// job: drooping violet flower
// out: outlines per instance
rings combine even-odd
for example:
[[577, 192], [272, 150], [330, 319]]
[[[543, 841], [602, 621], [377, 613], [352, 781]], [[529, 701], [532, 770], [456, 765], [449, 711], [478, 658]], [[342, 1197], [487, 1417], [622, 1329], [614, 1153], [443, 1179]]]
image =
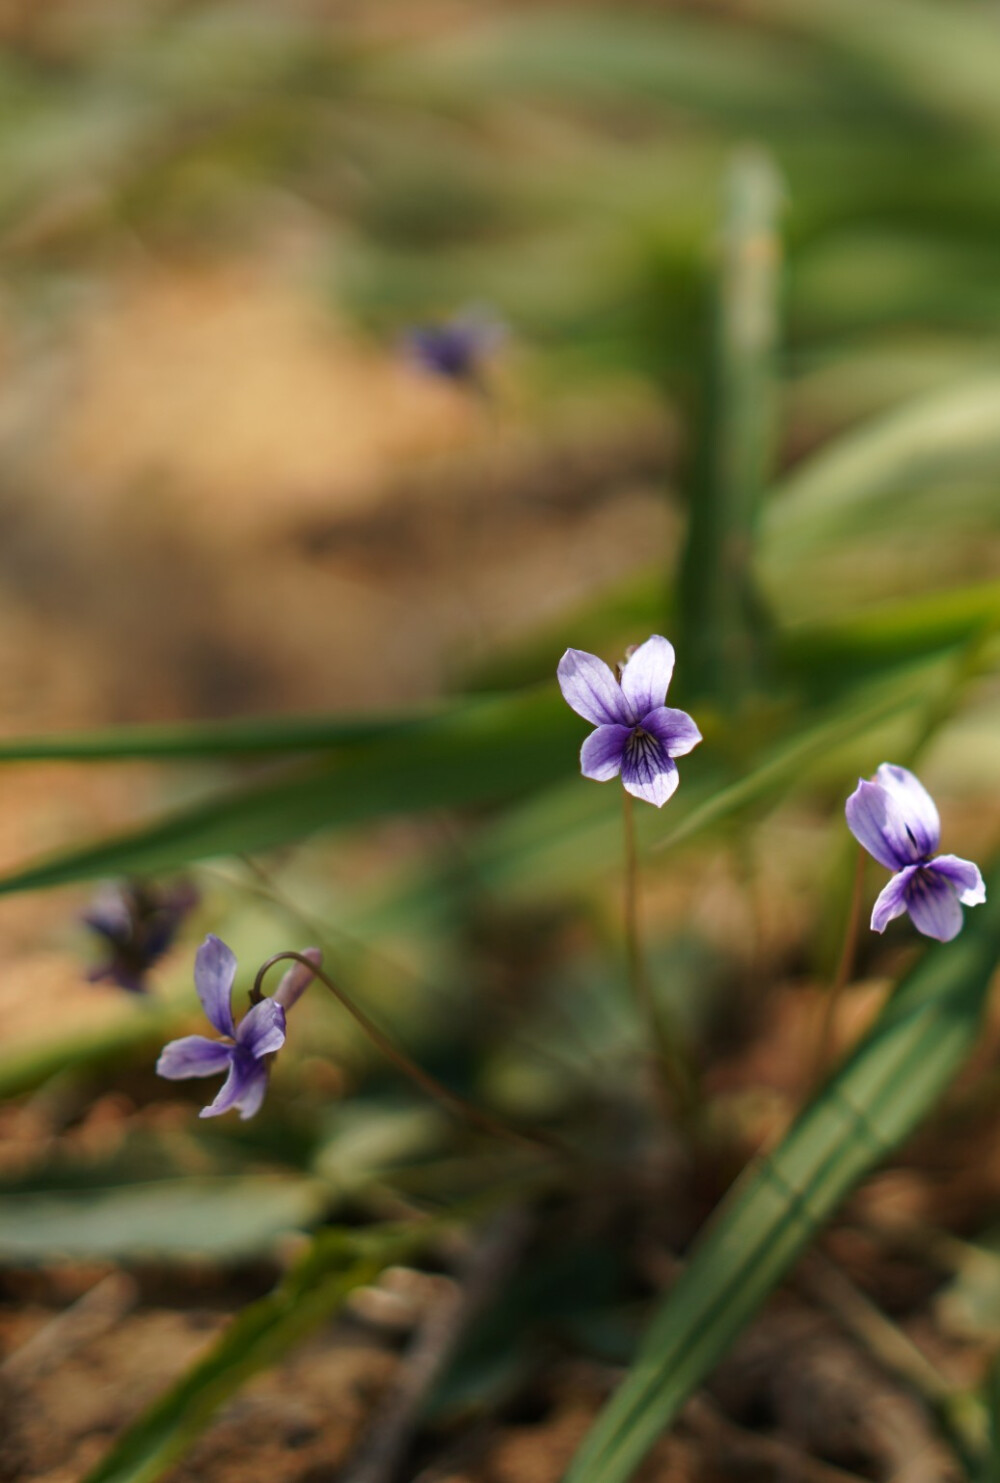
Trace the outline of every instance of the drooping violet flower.
[[105, 959], [87, 973], [90, 982], [111, 982], [131, 993], [147, 992], [147, 973], [171, 947], [186, 917], [198, 905], [198, 892], [191, 883], [182, 881], [166, 887], [135, 881], [130, 881], [104, 889], [81, 919], [102, 941], [107, 950]]
[[440, 323], [414, 327], [405, 338], [405, 346], [412, 360], [424, 370], [448, 380], [469, 385], [481, 386], [482, 371], [486, 362], [502, 344], [506, 336], [505, 326], [481, 308], [469, 308]]
[[899, 766], [882, 763], [871, 781], [861, 780], [846, 804], [847, 822], [856, 839], [884, 867], [895, 872], [874, 903], [870, 927], [881, 934], [890, 921], [907, 912], [919, 932], [943, 942], [952, 940], [963, 927], [962, 907], [983, 904], [987, 895], [980, 870], [974, 863], [951, 854], [934, 856], [940, 841], [940, 819], [933, 800], [913, 773]]
[[580, 756], [583, 776], [605, 782], [620, 774], [625, 789], [634, 796], [660, 807], [672, 796], [680, 780], [675, 758], [689, 753], [703, 738], [689, 714], [663, 705], [674, 669], [674, 647], [664, 638], [655, 634], [631, 653], [618, 681], [603, 660], [586, 652], [568, 648], [557, 668], [561, 692], [572, 709], [597, 727], [583, 743]]
[[269, 1078], [269, 1059], [285, 1042], [285, 1009], [272, 998], [265, 998], [253, 1006], [236, 1027], [231, 1009], [231, 995], [237, 967], [236, 957], [225, 943], [211, 933], [200, 946], [195, 960], [195, 986], [205, 1012], [212, 1025], [225, 1039], [219, 1042], [200, 1035], [188, 1036], [166, 1044], [155, 1067], [159, 1075], [173, 1081], [227, 1073], [225, 1082], [214, 1100], [200, 1112], [201, 1117], [216, 1116], [236, 1108], [244, 1121], [258, 1112], [266, 1092]]

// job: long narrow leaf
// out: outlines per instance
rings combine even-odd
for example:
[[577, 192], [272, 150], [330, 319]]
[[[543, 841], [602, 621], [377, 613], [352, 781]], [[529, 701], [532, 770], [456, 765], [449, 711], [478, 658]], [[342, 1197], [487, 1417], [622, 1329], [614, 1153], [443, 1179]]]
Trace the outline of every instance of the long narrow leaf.
[[929, 481], [995, 469], [1000, 453], [1000, 376], [993, 375], [915, 399], [841, 437], [795, 469], [773, 493], [762, 523], [762, 559], [767, 576], [777, 578], [803, 553], [848, 525], [878, 496], [900, 493]]
[[516, 796], [558, 779], [578, 744], [579, 725], [551, 687], [545, 690], [485, 703], [442, 719], [432, 727], [344, 748], [340, 754], [322, 763], [299, 767], [210, 801], [175, 812], [153, 824], [53, 858], [0, 879], [0, 894], [104, 876], [167, 871], [198, 859], [266, 850], [306, 837], [320, 829], [399, 813], [493, 801]]
[[874, 8], [865, 0], [754, 0], [757, 19], [786, 22], [798, 32], [824, 44], [830, 60], [839, 52], [860, 62], [887, 94], [942, 122], [976, 128], [992, 139], [1000, 127], [1000, 95], [995, 84], [1000, 62], [1000, 39], [990, 10], [978, 5], [952, 2], [944, 6], [934, 0], [882, 0]]
[[761, 606], [754, 593], [751, 567], [760, 498], [771, 471], [775, 418], [774, 356], [777, 339], [778, 267], [781, 253], [775, 224], [781, 196], [780, 181], [768, 156], [750, 150], [735, 159], [727, 183], [721, 255], [715, 291], [713, 337], [706, 378], [700, 399], [696, 456], [689, 508], [688, 538], [679, 580], [679, 613], [689, 669], [700, 691], [736, 700], [760, 668], [764, 627]]
[[[979, 629], [993, 622], [1000, 610], [1000, 582], [994, 581], [916, 594], [784, 629], [773, 636], [779, 670], [818, 693], [829, 698], [831, 684], [855, 686], [859, 675], [922, 659], [967, 641]], [[553, 659], [570, 639], [576, 647], [611, 654], [655, 628], [662, 610], [664, 585], [659, 568], [631, 574], [626, 582], [615, 585], [473, 672], [472, 683], [478, 689], [506, 689], [546, 679], [552, 673]]]
[[440, 706], [422, 713], [418, 710], [396, 716], [348, 717], [331, 716], [254, 718], [209, 723], [189, 722], [166, 725], [136, 725], [84, 732], [0, 739], [0, 763], [46, 760], [94, 761], [132, 759], [166, 760], [325, 752], [349, 745], [380, 740], [418, 732], [433, 732], [438, 725], [449, 726], [455, 715], [491, 703], [483, 700]]
[[[256, 717], [223, 722], [123, 726], [106, 729], [0, 739], [0, 764], [39, 761], [210, 760], [334, 753], [366, 743], [448, 736], [463, 728], [504, 727], [504, 708], [517, 713], [524, 696], [478, 696], [429, 708], [385, 716]], [[974, 630], [1000, 613], [1000, 583], [992, 582], [918, 596], [794, 629], [776, 637], [780, 658], [795, 674], [812, 674], [826, 690], [830, 669], [890, 667], [966, 641]], [[611, 632], [627, 642], [653, 625], [661, 608], [662, 586], [658, 572], [634, 576], [583, 609], [564, 618], [475, 675], [476, 689], [488, 678], [497, 690], [544, 679], [554, 669], [553, 661], [571, 634], [577, 646], [599, 648]]]
[[781, 655], [784, 666], [817, 694], [828, 694], [848, 677], [855, 685], [866, 674], [966, 645], [978, 635], [995, 628], [1000, 618], [1000, 582], [988, 582], [922, 595], [918, 598], [875, 607], [824, 622], [787, 630], [782, 640]]
[[253, 1375], [270, 1366], [327, 1320], [356, 1288], [371, 1282], [385, 1267], [427, 1240], [435, 1227], [430, 1223], [414, 1231], [364, 1234], [324, 1233], [316, 1238], [307, 1253], [275, 1292], [245, 1308], [203, 1357], [123, 1435], [110, 1452], [87, 1477], [84, 1483], [150, 1483], [185, 1453], [223, 1403]]
[[[259, 852], [308, 837], [320, 830], [396, 812], [469, 804], [530, 793], [572, 775], [580, 734], [580, 723], [552, 694], [531, 694], [482, 716], [478, 729], [459, 719], [449, 732], [367, 746], [320, 767], [297, 771], [170, 815], [154, 823], [0, 877], [0, 895], [52, 887], [105, 876], [158, 873], [216, 856]], [[598, 868], [618, 846], [618, 825], [607, 793], [575, 784], [568, 808], [546, 796], [499, 823], [476, 852], [476, 878], [496, 886], [513, 870], [523, 877], [546, 870], [559, 858], [558, 878], [571, 879], [584, 869]], [[740, 781], [712, 796], [695, 796], [673, 813], [672, 843], [801, 777], [809, 759], [923, 702], [932, 673], [926, 666], [879, 687], [877, 693], [838, 698], [834, 714], [811, 719], [776, 758], [750, 764]], [[643, 823], [651, 843], [656, 819]], [[425, 880], [419, 894], [440, 888]]]
[[[575, 777], [493, 820], [471, 842], [463, 857], [463, 870], [457, 882], [454, 871], [420, 871], [417, 878], [408, 877], [388, 899], [382, 897], [368, 922], [369, 930], [395, 922], [433, 918], [456, 888], [525, 897], [551, 890], [554, 881], [560, 891], [606, 874], [621, 857], [620, 807], [613, 789], [592, 786]], [[643, 848], [653, 853], [679, 845], [704, 830], [736, 818], [743, 810], [760, 808], [809, 785], [833, 751], [893, 722], [910, 727], [945, 672], [940, 665], [922, 666], [861, 693], [838, 697], [835, 705], [788, 728], [779, 747], [770, 738], [745, 760], [738, 777], [719, 764], [706, 724], [706, 744], [700, 757], [701, 778], [695, 766], [687, 769], [668, 816], [646, 809], [636, 822]]]
[[330, 1194], [320, 1181], [288, 1174], [234, 1176], [231, 1172], [224, 1175], [159, 1179], [121, 1187], [5, 1192], [0, 1202], [0, 1265], [26, 1266], [62, 1258], [88, 1261], [193, 1258], [220, 1262], [251, 1258], [274, 1248], [278, 1237], [317, 1224]]
[[990, 981], [1000, 950], [1000, 873], [991, 881], [992, 905], [972, 915], [960, 939], [931, 949], [903, 982], [857, 1050], [797, 1120], [776, 1151], [753, 1166], [731, 1192], [692, 1252], [690, 1263], [663, 1305], [627, 1378], [597, 1420], [567, 1475], [567, 1483], [626, 1483], [658, 1435], [672, 1422], [687, 1397], [708, 1375], [846, 1195], [905, 1138], [934, 1105], [975, 1042]]
[[143, 1054], [158, 1050], [166, 1040], [181, 1032], [190, 1020], [189, 1010], [170, 1007], [164, 1009], [143, 1004], [141, 1013], [123, 1011], [121, 1018], [95, 1031], [78, 1030], [71, 1035], [64, 1033], [49, 1037], [13, 1047], [7, 1044], [0, 1059], [0, 1100], [19, 1095], [40, 1085], [50, 1078], [68, 1070], [94, 1072], [122, 1065]]

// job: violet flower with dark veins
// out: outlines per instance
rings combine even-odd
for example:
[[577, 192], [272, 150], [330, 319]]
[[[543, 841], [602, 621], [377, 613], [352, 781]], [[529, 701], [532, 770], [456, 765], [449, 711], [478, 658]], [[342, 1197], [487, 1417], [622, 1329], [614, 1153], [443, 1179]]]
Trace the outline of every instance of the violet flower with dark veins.
[[661, 807], [675, 792], [680, 778], [674, 758], [687, 754], [703, 739], [697, 726], [687, 713], [663, 704], [672, 678], [675, 657], [673, 646], [662, 636], [654, 635], [630, 654], [618, 681], [606, 663], [588, 652], [568, 648], [560, 661], [557, 673], [562, 694], [573, 710], [597, 727], [583, 743], [580, 756], [582, 775], [603, 782], [620, 775], [625, 788], [631, 795]]
[[986, 890], [980, 870], [974, 863], [954, 855], [933, 855], [940, 842], [940, 819], [933, 800], [913, 773], [899, 766], [883, 763], [871, 781], [861, 780], [846, 804], [847, 823], [858, 842], [884, 867], [895, 872], [874, 903], [870, 927], [881, 934], [890, 921], [907, 912], [918, 932], [943, 942], [953, 940], [963, 925], [962, 906], [974, 906], [985, 902]]
[[225, 1039], [218, 1041], [199, 1035], [188, 1036], [166, 1044], [155, 1067], [159, 1075], [172, 1080], [205, 1077], [225, 1073], [227, 1078], [213, 1101], [199, 1113], [201, 1117], [216, 1116], [236, 1108], [244, 1120], [253, 1116], [262, 1105], [269, 1079], [269, 1059], [285, 1042], [285, 1009], [273, 998], [265, 998], [251, 1008], [236, 1027], [231, 1009], [231, 995], [237, 967], [236, 957], [225, 943], [211, 933], [199, 948], [195, 963], [195, 986], [208, 1020]]
[[171, 947], [186, 917], [198, 903], [198, 891], [187, 881], [164, 887], [132, 881], [109, 887], [101, 893], [83, 916], [82, 921], [100, 937], [108, 951], [105, 959], [86, 975], [91, 982], [111, 982], [131, 993], [147, 992], [146, 978], [150, 969]]

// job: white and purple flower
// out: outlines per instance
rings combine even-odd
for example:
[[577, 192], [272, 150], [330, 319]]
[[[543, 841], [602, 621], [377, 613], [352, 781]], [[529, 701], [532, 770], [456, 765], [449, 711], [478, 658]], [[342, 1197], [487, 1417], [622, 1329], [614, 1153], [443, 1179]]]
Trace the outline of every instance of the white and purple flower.
[[217, 937], [209, 934], [197, 952], [195, 964], [195, 986], [205, 1012], [212, 1025], [225, 1039], [219, 1042], [196, 1034], [167, 1043], [157, 1061], [157, 1074], [173, 1081], [226, 1073], [226, 1080], [214, 1100], [199, 1113], [203, 1117], [216, 1116], [237, 1108], [245, 1121], [259, 1110], [267, 1090], [270, 1058], [285, 1042], [285, 1008], [273, 998], [265, 998], [250, 1008], [237, 1027], [231, 1009], [231, 995], [237, 967], [236, 955]]
[[667, 639], [655, 634], [631, 653], [618, 681], [606, 663], [590, 653], [569, 648], [560, 661], [557, 673], [562, 694], [573, 710], [597, 727], [583, 742], [580, 759], [583, 776], [605, 782], [620, 774], [625, 788], [631, 795], [660, 807], [673, 795], [680, 779], [675, 759], [690, 752], [703, 738], [688, 713], [664, 705], [674, 666], [674, 649]]
[[847, 823], [858, 842], [884, 867], [895, 872], [875, 902], [870, 927], [879, 934], [895, 918], [907, 912], [919, 932], [943, 942], [953, 940], [963, 925], [962, 907], [983, 904], [987, 894], [980, 870], [974, 863], [951, 854], [934, 856], [940, 841], [940, 818], [932, 798], [914, 775], [901, 767], [883, 762], [871, 781], [861, 780], [846, 804]]

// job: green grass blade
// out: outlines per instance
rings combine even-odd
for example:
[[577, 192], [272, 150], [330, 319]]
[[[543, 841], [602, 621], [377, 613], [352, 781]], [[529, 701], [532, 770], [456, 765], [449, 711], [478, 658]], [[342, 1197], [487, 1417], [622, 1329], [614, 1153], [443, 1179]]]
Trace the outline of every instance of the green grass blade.
[[330, 1232], [319, 1235], [276, 1291], [245, 1308], [203, 1357], [123, 1434], [107, 1456], [87, 1476], [85, 1483], [150, 1483], [180, 1458], [206, 1427], [220, 1406], [255, 1374], [272, 1365], [329, 1318], [355, 1289], [371, 1282], [384, 1268], [428, 1240], [437, 1227], [429, 1222], [418, 1230], [353, 1234]]
[[844, 435], [798, 466], [774, 491], [762, 521], [762, 560], [766, 576], [775, 577], [832, 535], [851, 530], [873, 500], [934, 482], [972, 474], [994, 472], [1000, 452], [1000, 376], [993, 374], [916, 399]]
[[832, 686], [839, 690], [845, 682], [857, 683], [883, 669], [917, 662], [936, 653], [963, 647], [980, 634], [995, 629], [1000, 621], [1000, 582], [992, 581], [934, 592], [901, 602], [882, 604], [820, 623], [789, 627], [781, 637], [781, 657], [784, 668], [817, 695], [829, 695]]
[[798, 127], [824, 103], [835, 105], [839, 82], [812, 49], [787, 37], [769, 35], [758, 27], [735, 28], [695, 17], [646, 15], [632, 11], [539, 7], [411, 46], [401, 62], [398, 52], [387, 52], [367, 69], [366, 84], [373, 93], [451, 108], [482, 107], [485, 98], [542, 100], [579, 107], [619, 106], [622, 96], [644, 109], [687, 108], [717, 114], [745, 128], [772, 123]]
[[932, 947], [898, 989], [863, 1042], [802, 1114], [773, 1154], [751, 1167], [730, 1193], [691, 1253], [690, 1262], [658, 1314], [624, 1383], [600, 1415], [570, 1469], [565, 1483], [626, 1483], [656, 1438], [674, 1419], [687, 1397], [708, 1375], [847, 1194], [880, 1161], [900, 1143], [933, 1106], [976, 1040], [989, 984], [1000, 950], [1000, 873], [991, 881], [992, 904], [970, 915], [963, 935], [950, 945]]
[[[574, 776], [582, 724], [548, 687], [477, 711], [477, 725], [464, 715], [430, 733], [357, 748], [323, 766], [301, 769], [167, 816], [149, 825], [51, 858], [0, 878], [0, 895], [111, 876], [158, 874], [217, 856], [256, 853], [299, 840], [326, 828], [355, 824], [386, 814], [489, 802], [543, 791], [542, 802], [529, 805], [526, 822], [519, 812], [499, 822], [478, 855], [477, 879], [498, 884], [505, 875], [530, 873], [524, 853], [534, 855], [534, 871], [553, 871], [559, 880], [573, 879], [581, 867], [600, 870], [616, 850], [620, 831], [609, 793], [575, 782], [567, 811], [558, 797], [554, 822], [544, 789]], [[778, 756], [750, 766], [742, 779], [717, 796], [689, 798], [697, 816], [689, 822], [687, 805], [674, 812], [670, 843], [744, 806], [802, 776], [806, 760], [924, 701], [932, 677], [926, 667], [918, 674], [908, 671], [872, 693], [839, 695], [832, 715], [813, 716]], [[652, 829], [663, 824], [650, 813], [642, 825], [652, 843]]]
[[428, 730], [432, 732], [439, 723], [449, 725], [455, 716], [477, 704], [465, 701], [398, 715], [363, 717], [330, 716], [254, 718], [212, 723], [185, 722], [168, 725], [134, 725], [91, 731], [0, 740], [0, 763], [51, 760], [101, 761], [108, 760], [180, 760], [326, 752], [347, 746]]
[[[389, 814], [488, 803], [542, 793], [542, 800], [500, 822], [483, 841], [480, 876], [497, 884], [512, 871], [526, 874], [525, 853], [549, 862], [560, 879], [573, 879], [588, 859], [599, 867], [617, 848], [618, 828], [602, 790], [575, 787], [567, 809], [557, 799], [554, 819], [546, 790], [574, 776], [582, 726], [550, 687], [464, 710], [415, 732], [345, 748], [335, 758], [282, 771], [261, 782], [159, 818], [152, 823], [0, 876], [0, 895], [111, 876], [158, 874], [207, 858], [260, 852], [303, 839], [321, 830], [355, 824]], [[924, 702], [937, 662], [909, 665], [872, 687], [836, 691], [833, 705], [809, 716], [778, 755], [753, 764], [733, 785], [715, 769], [712, 797], [688, 788], [672, 812], [671, 844], [800, 778], [810, 759]], [[928, 629], [929, 646], [967, 635], [966, 626], [979, 627], [984, 608], [976, 603]], [[662, 840], [662, 822], [650, 816], [648, 844], [653, 844], [653, 824]], [[708, 760], [712, 755], [710, 718], [705, 718]]]
[[754, 592], [751, 568], [761, 496], [771, 473], [775, 420], [774, 356], [778, 333], [779, 243], [776, 224], [782, 188], [770, 158], [749, 150], [736, 158], [727, 181], [725, 215], [714, 307], [714, 331], [706, 382], [702, 391], [687, 540], [679, 581], [679, 611], [687, 669], [699, 691], [736, 701], [760, 667], [764, 628], [761, 606]]
[[0, 894], [114, 875], [149, 874], [178, 868], [197, 859], [267, 850], [337, 825], [355, 824], [388, 814], [489, 802], [516, 796], [553, 782], [571, 770], [579, 741], [579, 723], [550, 686], [540, 690], [467, 708], [419, 730], [351, 746], [325, 762], [283, 771], [276, 777], [169, 815], [152, 824], [50, 859], [0, 879]]
[[82, 1261], [175, 1260], [192, 1259], [221, 1262], [248, 1260], [275, 1248], [278, 1238], [317, 1225], [330, 1196], [322, 1182], [288, 1174], [240, 1175], [229, 1172], [221, 1176], [191, 1176], [157, 1179], [121, 1186], [5, 1192], [0, 1200], [0, 1265], [26, 1267], [61, 1258]]
[[113, 1072], [143, 1055], [156, 1052], [168, 1040], [184, 1032], [190, 1021], [190, 1012], [186, 1009], [142, 1005], [142, 1013], [124, 1013], [120, 1019], [94, 1032], [78, 1030], [71, 1035], [63, 1034], [12, 1047], [8, 1042], [0, 1055], [0, 1101], [23, 1094], [67, 1070], [92, 1073]]
[[942, 122], [980, 130], [992, 137], [1000, 127], [1000, 93], [996, 86], [1000, 57], [1000, 38], [989, 8], [954, 0], [943, 6], [938, 0], [882, 0], [875, 8], [863, 0], [760, 0], [755, 8], [759, 19], [786, 23], [799, 33], [823, 44], [832, 64], [839, 54], [862, 64], [868, 76], [886, 95]]
[[[965, 643], [977, 631], [995, 621], [1000, 611], [1000, 582], [994, 581], [944, 589], [865, 606], [806, 624], [792, 624], [774, 635], [776, 659], [781, 672], [819, 696], [829, 698], [831, 686], [852, 688], [872, 673], [912, 663]], [[472, 672], [471, 683], [478, 689], [507, 689], [545, 680], [552, 674], [553, 659], [571, 640], [576, 647], [613, 655], [656, 626], [662, 611], [663, 586], [659, 567], [634, 574], [624, 583], [615, 583], [588, 603], [550, 623]]]
[[[838, 694], [833, 704], [783, 728], [780, 746], [770, 733], [743, 756], [738, 777], [717, 753], [718, 729], [702, 715], [707, 740], [670, 805], [669, 818], [649, 808], [635, 821], [643, 851], [655, 852], [676, 847], [705, 830], [724, 826], [745, 812], [765, 808], [814, 784], [818, 773], [828, 769], [830, 757], [871, 732], [884, 733], [885, 726], [901, 726], [907, 736], [926, 709], [928, 699], [947, 678], [946, 662], [918, 667], [855, 692]], [[621, 861], [620, 803], [615, 791], [571, 776], [563, 783], [488, 822], [463, 851], [463, 871], [457, 880], [453, 869], [421, 870], [407, 877], [372, 906], [367, 930], [436, 919], [456, 892], [472, 888], [489, 896], [535, 900], [607, 876]]]

